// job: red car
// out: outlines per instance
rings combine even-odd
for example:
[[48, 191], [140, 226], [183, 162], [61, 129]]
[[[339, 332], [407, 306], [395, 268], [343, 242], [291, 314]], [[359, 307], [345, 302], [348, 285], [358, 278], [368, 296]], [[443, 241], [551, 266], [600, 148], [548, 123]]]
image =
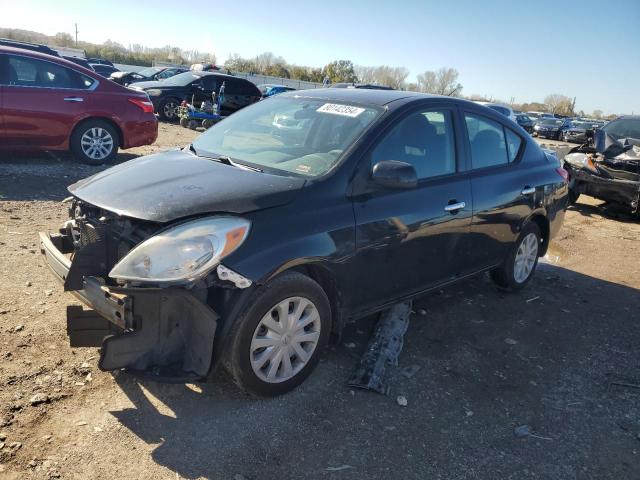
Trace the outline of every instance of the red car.
[[158, 128], [157, 120], [153, 112], [153, 106], [146, 93], [131, 90], [103, 78], [96, 73], [64, 59], [28, 50], [8, 47], [0, 47], [0, 149], [11, 150], [70, 150], [85, 163], [96, 165], [108, 162], [115, 157], [119, 149], [151, 144], [156, 140]]

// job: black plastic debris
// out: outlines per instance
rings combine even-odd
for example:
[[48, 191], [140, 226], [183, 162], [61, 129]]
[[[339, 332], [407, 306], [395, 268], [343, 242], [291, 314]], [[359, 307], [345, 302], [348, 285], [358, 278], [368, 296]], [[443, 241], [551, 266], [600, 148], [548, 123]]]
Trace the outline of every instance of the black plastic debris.
[[412, 301], [397, 304], [382, 313], [374, 332], [356, 370], [348, 382], [349, 386], [357, 388], [372, 390], [382, 394], [387, 394], [389, 389], [383, 382], [386, 365], [398, 366], [398, 358], [403, 346], [403, 338], [408, 328]]

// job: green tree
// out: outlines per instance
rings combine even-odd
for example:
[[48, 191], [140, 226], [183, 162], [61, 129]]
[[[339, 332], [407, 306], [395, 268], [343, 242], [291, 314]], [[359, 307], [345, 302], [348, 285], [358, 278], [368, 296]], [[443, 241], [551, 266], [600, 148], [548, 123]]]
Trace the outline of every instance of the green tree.
[[336, 60], [326, 65], [322, 70], [323, 76], [327, 76], [332, 83], [349, 82], [347, 83], [357, 82], [358, 78], [355, 72], [353, 63], [349, 60]]

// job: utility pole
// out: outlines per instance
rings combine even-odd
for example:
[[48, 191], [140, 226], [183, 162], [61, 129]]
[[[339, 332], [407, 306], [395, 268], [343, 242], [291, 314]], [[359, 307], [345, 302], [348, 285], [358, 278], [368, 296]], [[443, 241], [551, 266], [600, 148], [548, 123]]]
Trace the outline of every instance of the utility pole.
[[78, 44], [78, 26], [76, 22], [75, 24], [75, 44], [76, 48]]

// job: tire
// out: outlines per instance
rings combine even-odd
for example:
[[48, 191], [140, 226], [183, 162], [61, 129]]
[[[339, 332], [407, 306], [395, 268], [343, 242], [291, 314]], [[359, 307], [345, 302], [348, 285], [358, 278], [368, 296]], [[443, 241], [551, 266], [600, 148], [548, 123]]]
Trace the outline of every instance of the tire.
[[188, 128], [188, 125], [189, 121], [187, 118], [183, 117], [179, 119], [179, 122], [180, 126], [184, 128]]
[[189, 129], [194, 130], [196, 130], [201, 124], [202, 123], [192, 119], [193, 120], [189, 120], [187, 125]]
[[172, 122], [178, 119], [177, 112], [177, 107], [179, 107], [181, 102], [178, 98], [170, 97], [161, 101], [158, 107], [158, 111], [157, 112], [161, 120]]
[[568, 195], [568, 199], [569, 205], [574, 205], [577, 201], [580, 196], [580, 193], [571, 188], [569, 188]]
[[[532, 277], [537, 266], [539, 256], [541, 241], [541, 236], [539, 227], [534, 223], [529, 222], [525, 225], [508, 256], [500, 267], [498, 267], [490, 272], [490, 276], [494, 283], [502, 289], [509, 291], [517, 291], [525, 287]], [[527, 259], [526, 263], [529, 269], [520, 270], [517, 268], [526, 266], [519, 262], [525, 259], [520, 256], [522, 252]], [[535, 248], [535, 255], [532, 255], [531, 247]], [[516, 257], [520, 257], [521, 260], [516, 264]], [[535, 244], [532, 242], [535, 236]]]
[[[331, 326], [331, 310], [329, 300], [320, 285], [310, 278], [298, 272], [285, 272], [255, 291], [235, 320], [222, 357], [223, 363], [237, 385], [246, 392], [256, 396], [275, 396], [287, 393], [302, 383], [311, 373], [316, 366], [322, 351], [328, 342]], [[298, 310], [302, 312], [297, 322], [310, 322], [302, 329], [298, 326], [282, 331], [281, 318], [294, 319]], [[270, 327], [279, 327], [280, 334]], [[310, 339], [310, 341], [295, 341], [301, 338]], [[289, 314], [281, 315], [286, 307]], [[304, 359], [298, 352], [305, 356], [310, 355]], [[287, 373], [287, 366], [291, 367]]]
[[93, 165], [100, 165], [111, 162], [117, 155], [120, 142], [119, 134], [115, 128], [109, 123], [103, 120], [95, 119], [91, 119], [83, 122], [74, 129], [70, 141], [70, 148], [75, 157], [86, 164]]

